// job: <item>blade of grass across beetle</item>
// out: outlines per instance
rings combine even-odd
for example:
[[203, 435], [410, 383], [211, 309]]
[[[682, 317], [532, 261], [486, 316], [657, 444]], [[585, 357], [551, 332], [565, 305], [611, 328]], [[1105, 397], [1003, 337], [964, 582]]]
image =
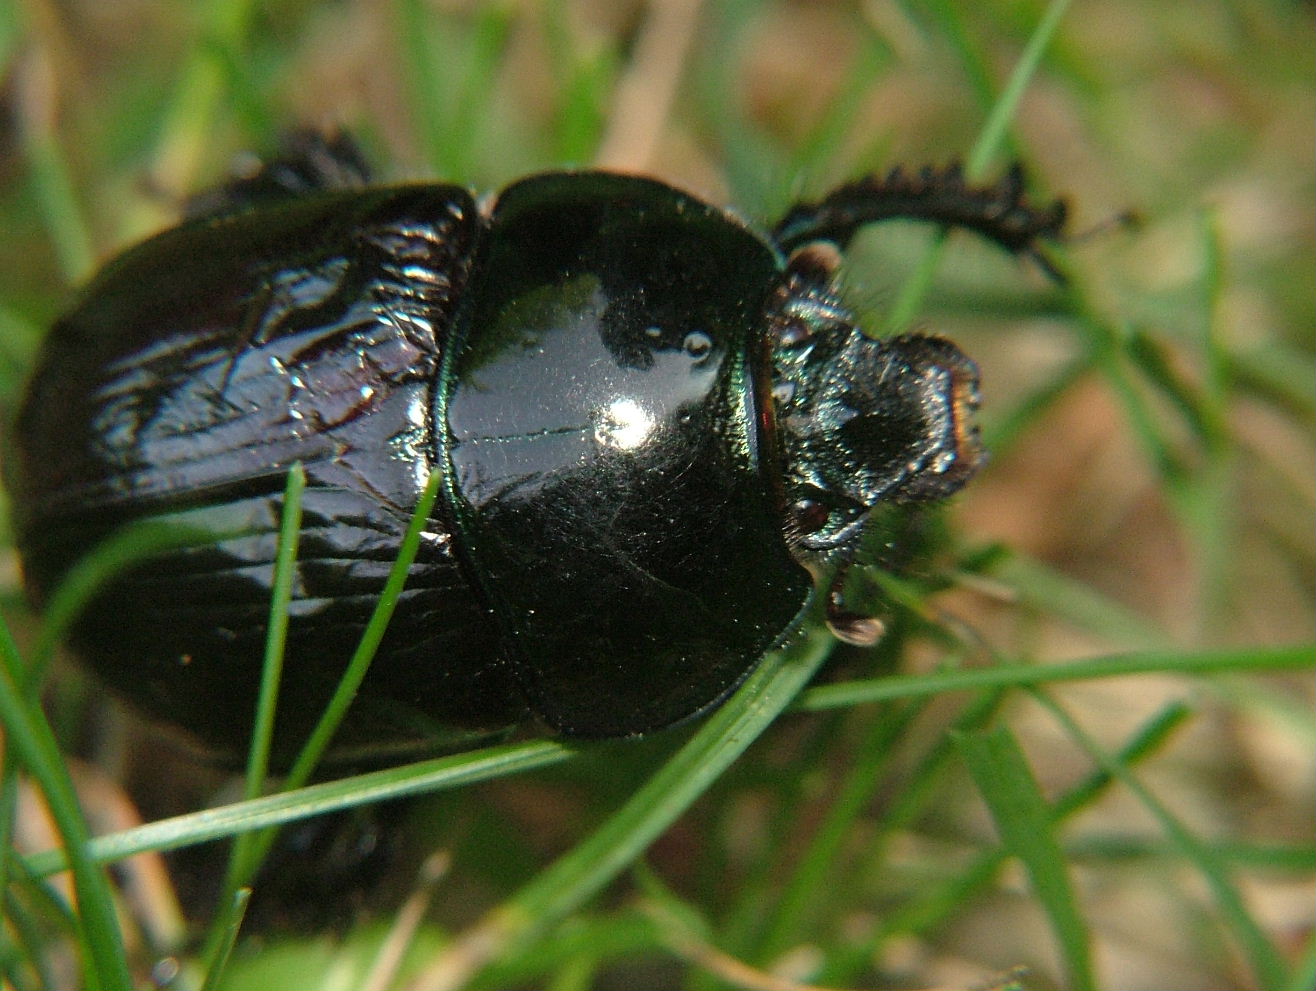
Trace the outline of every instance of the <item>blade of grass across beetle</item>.
[[816, 633], [796, 647], [768, 655], [731, 699], [706, 719], [692, 737], [597, 830], [461, 935], [418, 980], [416, 987], [436, 989], [461, 987], [494, 958], [512, 951], [544, 933], [594, 895], [643, 853], [777, 717], [813, 676], [833, 646], [828, 636]]
[[[151, 851], [162, 852], [301, 820], [312, 816], [413, 795], [432, 793], [556, 764], [573, 758], [577, 748], [554, 740], [537, 740], [470, 751], [316, 784], [289, 791], [156, 821], [131, 829], [98, 837], [90, 843], [89, 854], [95, 863], [111, 863], [136, 853]], [[37, 876], [47, 876], [67, 868], [68, 863], [61, 850], [48, 850], [23, 859], [28, 870]]]
[[440, 488], [441, 477], [438, 471], [431, 473], [401, 541], [398, 554], [387, 578], [379, 599], [336, 690], [286, 778], [285, 789], [298, 788], [308, 780], [328, 747], [367, 672], [390, 621], [420, 547], [423, 532], [430, 521], [430, 516]]
[[[401, 541], [398, 553], [367, 626], [329, 702], [283, 782], [281, 790], [291, 793], [308, 782], [329, 746], [373, 660], [404, 587], [439, 490], [440, 474], [431, 473]], [[272, 828], [246, 834], [234, 851], [226, 884], [226, 907], [211, 929], [204, 958], [208, 974], [217, 966], [232, 924], [231, 913], [245, 906], [235, 898], [240, 887], [250, 883], [278, 835]], [[289, 476], [288, 495], [297, 499], [285, 503], [281, 529], [279, 558], [296, 554], [296, 530], [300, 525], [300, 490], [296, 471]], [[264, 680], [271, 678], [271, 660], [276, 652], [281, 658], [282, 644], [272, 640], [266, 659]], [[280, 589], [275, 588], [272, 610], [279, 608]], [[292, 561], [289, 557], [283, 579], [290, 582]], [[286, 629], [286, 601], [279, 626]], [[252, 746], [260, 746], [259, 727]], [[266, 706], [263, 680], [261, 705]], [[272, 707], [267, 716], [273, 718]]]
[[39, 692], [56, 647], [68, 635], [71, 625], [93, 596], [113, 577], [166, 551], [219, 541], [240, 534], [210, 531], [158, 520], [147, 520], [130, 524], [107, 538], [74, 564], [60, 582], [45, 608], [43, 624], [30, 654], [25, 682], [33, 694]]
[[[373, 660], [404, 587], [439, 490], [441, 476], [435, 471], [430, 476], [405, 531], [398, 553], [372, 615], [334, 693], [282, 784], [284, 792], [294, 791], [308, 782], [329, 746]], [[273, 828], [244, 834], [234, 851], [225, 888], [225, 908], [211, 928], [205, 953], [206, 973], [211, 976], [219, 966], [237, 920], [232, 915], [246, 906], [237, 897], [240, 888], [251, 882], [278, 835]], [[305, 479], [298, 470], [290, 473], [281, 527], [279, 558], [285, 564], [282, 580], [290, 583], [300, 519], [300, 491]], [[266, 683], [273, 677], [271, 669], [276, 658], [281, 666], [282, 638], [285, 627], [288, 591], [275, 587], [271, 612], [282, 609], [284, 614], [271, 622], [271, 638], [266, 657], [261, 700], [262, 709], [268, 704], [272, 730], [273, 700], [265, 698]], [[259, 747], [261, 730], [258, 724], [252, 747]], [[264, 762], [263, 756], [254, 754], [251, 760]]]
[[253, 799], [263, 793], [268, 768], [280, 682], [282, 674], [285, 646], [302, 519], [302, 499], [306, 484], [306, 475], [301, 463], [296, 463], [288, 472], [281, 517], [281, 524], [274, 566], [266, 645], [258, 703], [244, 786], [244, 798]]
[[[168, 850], [363, 804], [456, 787], [571, 760], [577, 747], [557, 741], [542, 740], [491, 747], [304, 787], [298, 790], [158, 821], [137, 828], [95, 838], [89, 852], [96, 863], [109, 863], [138, 852]], [[810, 688], [801, 694], [793, 707], [800, 712], [843, 707], [881, 700], [930, 696], [953, 691], [1014, 687], [1150, 673], [1197, 675], [1226, 671], [1265, 671], [1300, 670], [1316, 664], [1316, 646], [1302, 645], [1285, 648], [1199, 652], [1153, 652], [1097, 658], [1071, 663], [1044, 665], [1011, 665], [919, 675], [898, 676]], [[23, 859], [32, 874], [43, 877], [68, 867], [60, 850], [50, 850]]]
[[[302, 498], [306, 483], [305, 470], [296, 462], [287, 474], [273, 574], [265, 654], [244, 783], [244, 799], [251, 800], [259, 797], [265, 788], [280, 682], [282, 676], [285, 644], [302, 517]], [[215, 922], [211, 924], [207, 948], [203, 954], [206, 987], [213, 986], [220, 978], [246, 908], [248, 895], [242, 894], [259, 868], [263, 853], [261, 845], [262, 832], [241, 833], [232, 845]]]

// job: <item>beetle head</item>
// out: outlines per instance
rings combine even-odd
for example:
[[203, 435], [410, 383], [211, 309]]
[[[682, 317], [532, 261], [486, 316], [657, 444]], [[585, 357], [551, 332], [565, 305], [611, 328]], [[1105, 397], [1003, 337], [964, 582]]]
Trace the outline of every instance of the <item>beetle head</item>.
[[788, 539], [804, 559], [845, 547], [857, 539], [867, 513], [880, 502], [920, 502], [945, 498], [959, 489], [985, 460], [975, 419], [978, 402], [977, 366], [950, 342], [938, 337], [906, 335], [879, 341], [866, 337], [840, 302], [833, 281], [840, 255], [830, 243], [817, 241], [793, 253], [770, 307], [772, 398], [783, 460]]

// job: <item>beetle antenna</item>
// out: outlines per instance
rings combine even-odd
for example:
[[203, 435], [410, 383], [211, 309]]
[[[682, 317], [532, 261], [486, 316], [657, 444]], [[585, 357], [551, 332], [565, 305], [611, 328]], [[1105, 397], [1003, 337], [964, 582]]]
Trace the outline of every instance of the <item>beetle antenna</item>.
[[841, 186], [818, 202], [797, 204], [773, 229], [773, 240], [786, 254], [812, 240], [831, 240], [843, 249], [862, 226], [890, 219], [924, 220], [971, 230], [1015, 254], [1032, 258], [1055, 282], [1064, 284], [1064, 277], [1040, 250], [1039, 240], [1063, 240], [1068, 208], [1062, 198], [1040, 207], [1028, 202], [1024, 193], [1025, 179], [1022, 164], [1014, 163], [1002, 178], [992, 185], [974, 186], [966, 183], [959, 162], [940, 169], [926, 166], [911, 174], [898, 165], [883, 177], [875, 175]]

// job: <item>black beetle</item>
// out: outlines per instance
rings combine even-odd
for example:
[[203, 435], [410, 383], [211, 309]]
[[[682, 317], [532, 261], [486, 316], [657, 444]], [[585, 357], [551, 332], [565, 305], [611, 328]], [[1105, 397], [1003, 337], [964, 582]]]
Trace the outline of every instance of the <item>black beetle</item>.
[[1017, 168], [995, 187], [969, 187], [955, 168], [866, 179], [792, 210], [767, 237], [720, 210], [653, 179], [591, 171], [534, 174], [482, 204], [457, 185], [369, 186], [350, 142], [304, 139], [294, 152], [196, 202], [192, 217], [110, 261], [48, 336], [19, 420], [8, 472], [27, 585], [38, 604], [87, 549], [128, 521], [157, 517], [236, 536], [171, 552], [115, 579], [76, 624], [74, 646], [112, 687], [222, 756], [245, 748], [257, 691], [285, 472], [300, 460], [309, 478], [273, 760], [286, 764], [329, 696], [375, 602], [417, 499], [432, 471], [442, 473], [441, 497], [386, 638], [337, 738], [337, 757], [439, 746], [456, 730], [495, 731], [537, 717], [568, 737], [642, 734], [687, 719], [722, 701], [797, 620], [823, 567], [849, 560], [868, 510], [879, 502], [936, 500], [957, 491], [979, 464], [977, 368], [950, 342], [922, 335], [874, 341], [860, 332], [833, 284], [839, 252], [862, 225], [898, 216], [966, 227], [1039, 261], [1038, 239], [1060, 235], [1064, 205], [1029, 206]]

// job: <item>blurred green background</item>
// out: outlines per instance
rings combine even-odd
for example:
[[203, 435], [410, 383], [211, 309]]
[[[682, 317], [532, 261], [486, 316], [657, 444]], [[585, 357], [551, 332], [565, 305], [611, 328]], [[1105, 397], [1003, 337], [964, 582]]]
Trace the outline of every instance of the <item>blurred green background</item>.
[[[914, 323], [953, 338], [981, 364], [990, 466], [949, 509], [933, 561], [913, 579], [882, 584], [900, 606], [893, 637], [874, 652], [838, 651], [825, 677], [835, 680], [1159, 651], [1179, 660], [1145, 674], [1020, 690], [906, 696], [780, 719], [649, 851], [642, 866], [466, 977], [477, 987], [963, 987], [1018, 980], [1023, 987], [1310, 988], [1316, 973], [1313, 931], [1316, 750], [1311, 677], [1270, 649], [1312, 643], [1316, 578], [1314, 417], [1316, 50], [1309, 2], [911, 2], [286, 0], [197, 2], [6, 0], [0, 9], [0, 417], [8, 425], [43, 331], [98, 262], [171, 221], [184, 197], [222, 178], [242, 152], [268, 150], [293, 125], [344, 126], [359, 136], [384, 180], [456, 179], [488, 192], [529, 171], [593, 164], [653, 174], [768, 225], [790, 203], [872, 170], [966, 158], [1040, 22], [1062, 13], [989, 174], [1021, 159], [1039, 198], [1066, 196], [1077, 236], [1060, 249], [1069, 288], [965, 235], [952, 236]], [[281, 862], [231, 962], [226, 986], [359, 987], [381, 944], [405, 953], [401, 971], [380, 979], [442, 986], [435, 954], [593, 831], [677, 745], [665, 737], [595, 748], [559, 767], [451, 791], [358, 831], [307, 838], [310, 853]], [[46, 696], [99, 832], [201, 807], [225, 784], [86, 690], [76, 668], [62, 664]], [[847, 296], [877, 333], [928, 256], [933, 231], [886, 224], [857, 239], [845, 267]], [[7, 898], [5, 975], [15, 988], [78, 975], [58, 912], [22, 889]], [[135, 975], [195, 974], [196, 942], [181, 941], [169, 883], [125, 893], [124, 928]], [[199, 850], [167, 863], [195, 933], [203, 931], [223, 851]], [[23, 603], [18, 560], [8, 547], [0, 558], [0, 603], [22, 649], [39, 634]], [[21, 805], [13, 842], [27, 853], [51, 845], [30, 805]], [[399, 906], [417, 890], [432, 896], [414, 940], [400, 926]], [[416, 879], [419, 862], [437, 849], [451, 865], [432, 891]], [[1230, 672], [1191, 677], [1223, 649], [1236, 651]], [[993, 782], [993, 771], [1027, 766], [1032, 782]]]

